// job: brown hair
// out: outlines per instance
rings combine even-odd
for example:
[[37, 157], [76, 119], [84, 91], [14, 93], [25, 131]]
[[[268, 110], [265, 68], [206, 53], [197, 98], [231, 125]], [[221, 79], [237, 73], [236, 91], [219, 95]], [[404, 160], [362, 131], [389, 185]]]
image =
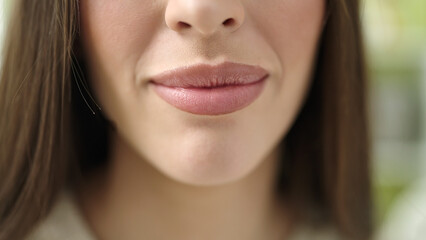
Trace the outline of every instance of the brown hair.
[[[39, 221], [48, 214], [59, 192], [67, 183], [76, 183], [80, 175], [88, 169], [104, 163], [108, 148], [107, 123], [100, 112], [94, 116], [89, 108], [96, 109], [90, 95], [90, 89], [84, 80], [84, 58], [78, 57], [79, 17], [77, 0], [15, 0], [6, 37], [0, 83], [0, 240], [24, 238]], [[330, 223], [347, 239], [369, 239], [372, 234], [369, 161], [370, 144], [366, 104], [366, 81], [358, 1], [354, 0], [327, 0], [328, 17], [319, 46], [313, 82], [307, 99], [291, 130], [282, 142], [282, 148], [286, 149], [281, 166], [277, 190], [290, 201], [299, 216], [306, 218], [314, 209], [318, 210], [317, 218]]]

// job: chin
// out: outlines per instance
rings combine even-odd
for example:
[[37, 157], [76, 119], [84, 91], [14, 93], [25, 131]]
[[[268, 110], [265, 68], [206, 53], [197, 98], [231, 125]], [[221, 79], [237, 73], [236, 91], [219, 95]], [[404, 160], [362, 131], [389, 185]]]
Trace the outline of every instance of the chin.
[[157, 164], [157, 169], [167, 177], [175, 181], [185, 184], [197, 186], [208, 186], [221, 185], [233, 182], [243, 178], [254, 168], [257, 163], [255, 159], [251, 158], [241, 150], [225, 148], [217, 144], [214, 148], [187, 148], [187, 151], [182, 151], [169, 157], [167, 161]]

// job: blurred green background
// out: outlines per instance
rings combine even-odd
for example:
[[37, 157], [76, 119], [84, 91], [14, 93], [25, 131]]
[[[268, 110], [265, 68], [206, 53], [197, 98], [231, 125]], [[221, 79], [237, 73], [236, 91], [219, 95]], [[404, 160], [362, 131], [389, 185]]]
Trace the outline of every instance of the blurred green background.
[[[376, 214], [376, 222], [381, 239], [397, 239], [402, 236], [407, 236], [407, 231], [419, 231], [413, 226], [403, 227], [405, 221], [413, 225], [412, 219], [423, 215], [423, 226], [426, 230], [426, 198], [423, 204], [417, 199], [423, 199], [426, 189], [415, 187], [425, 181], [426, 169], [426, 36], [426, 0], [365, 0], [363, 4], [363, 21], [369, 65], [370, 80], [370, 108], [374, 141], [373, 155], [374, 191]], [[416, 235], [409, 235], [414, 239], [419, 239], [419, 233], [411, 233]], [[405, 237], [400, 239], [412, 239]]]
[[[404, 231], [413, 231], [407, 226], [405, 230], [401, 222], [409, 222], [410, 214], [403, 215], [396, 213], [395, 208], [404, 210], [403, 204], [413, 198], [421, 198], [423, 188], [414, 187], [426, 181], [426, 107], [426, 0], [364, 0], [361, 4], [362, 19], [364, 28], [369, 68], [370, 82], [370, 104], [371, 126], [374, 141], [372, 166], [374, 183], [375, 219], [378, 231], [378, 238], [386, 240], [407, 238], [397, 238], [404, 235]], [[416, 211], [426, 223], [426, 200], [415, 206]], [[3, 30], [5, 7], [0, 9], [1, 18], [0, 31]], [[9, 0], [1, 4], [7, 8]]]

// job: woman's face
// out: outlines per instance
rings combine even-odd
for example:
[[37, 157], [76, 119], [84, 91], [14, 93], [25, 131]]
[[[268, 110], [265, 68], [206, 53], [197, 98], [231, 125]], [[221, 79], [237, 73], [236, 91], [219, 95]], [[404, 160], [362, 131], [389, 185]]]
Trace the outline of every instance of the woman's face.
[[[250, 172], [268, 156], [285, 136], [298, 113], [310, 83], [310, 73], [314, 63], [317, 43], [321, 34], [325, 4], [325, 0], [82, 0], [81, 5], [81, 42], [88, 62], [90, 83], [104, 114], [114, 125], [116, 139], [168, 177], [185, 183], [197, 185], [209, 185], [223, 183], [238, 179]], [[197, 84], [206, 85], [222, 80], [228, 83], [241, 80], [250, 81], [261, 80], [262, 76], [267, 76], [261, 81], [247, 85], [214, 87], [210, 89], [192, 88], [177, 88]], [[182, 72], [177, 72], [159, 77], [162, 72], [173, 69], [199, 64], [209, 64]], [[254, 68], [239, 68], [229, 63], [247, 64]], [[170, 86], [162, 88], [160, 83]]]

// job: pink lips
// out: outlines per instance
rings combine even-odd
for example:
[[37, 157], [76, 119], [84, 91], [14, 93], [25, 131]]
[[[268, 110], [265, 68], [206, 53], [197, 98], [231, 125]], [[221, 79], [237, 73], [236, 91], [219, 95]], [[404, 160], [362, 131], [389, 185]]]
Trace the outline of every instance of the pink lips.
[[266, 70], [258, 66], [247, 65], [228, 62], [223, 63], [215, 66], [206, 64], [202, 64], [170, 70], [162, 73], [151, 78], [150, 84], [152, 83], [154, 90], [160, 97], [168, 103], [179, 109], [190, 113], [202, 115], [219, 115], [234, 112], [247, 106], [258, 98], [264, 87], [268, 74]]

